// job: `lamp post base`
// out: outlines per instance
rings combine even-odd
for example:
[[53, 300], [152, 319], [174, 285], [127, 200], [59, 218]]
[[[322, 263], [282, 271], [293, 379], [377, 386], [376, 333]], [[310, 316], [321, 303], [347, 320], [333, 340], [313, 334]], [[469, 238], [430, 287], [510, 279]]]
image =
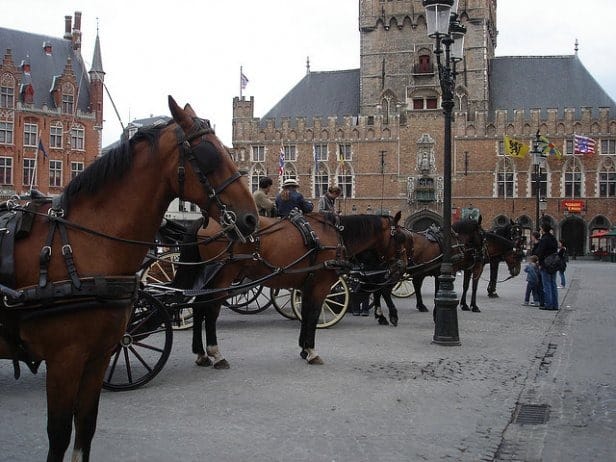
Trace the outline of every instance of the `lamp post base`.
[[434, 312], [435, 332], [433, 338], [432, 343], [444, 346], [457, 346], [461, 345], [458, 328], [457, 311], [458, 299], [454, 289], [454, 283], [455, 278], [452, 274], [442, 273], [439, 277], [439, 289], [435, 296], [435, 307]]

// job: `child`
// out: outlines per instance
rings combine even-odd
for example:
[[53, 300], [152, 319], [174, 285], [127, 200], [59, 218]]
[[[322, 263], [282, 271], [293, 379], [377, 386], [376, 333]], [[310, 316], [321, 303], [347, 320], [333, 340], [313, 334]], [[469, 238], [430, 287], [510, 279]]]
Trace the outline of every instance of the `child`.
[[[529, 262], [523, 270], [527, 274], [526, 278], [527, 284], [523, 306], [539, 306], [540, 302], [539, 285], [539, 278], [538, 257], [532, 254], [529, 258]], [[533, 302], [529, 303], [530, 296], [531, 292], [533, 297]]]

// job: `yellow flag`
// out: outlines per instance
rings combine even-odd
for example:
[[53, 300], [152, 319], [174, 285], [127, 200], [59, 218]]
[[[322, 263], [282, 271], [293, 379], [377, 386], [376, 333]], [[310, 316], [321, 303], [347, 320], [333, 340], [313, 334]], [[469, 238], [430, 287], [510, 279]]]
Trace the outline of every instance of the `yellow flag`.
[[519, 141], [513, 139], [508, 136], [504, 136], [504, 147], [506, 155], [516, 158], [525, 158], [530, 149], [529, 146]]

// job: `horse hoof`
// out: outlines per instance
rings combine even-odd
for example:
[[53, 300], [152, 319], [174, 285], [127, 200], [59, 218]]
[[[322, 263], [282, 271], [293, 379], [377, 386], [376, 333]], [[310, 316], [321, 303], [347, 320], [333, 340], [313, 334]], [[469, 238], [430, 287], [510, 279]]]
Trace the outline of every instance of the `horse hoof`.
[[383, 317], [379, 317], [378, 320], [378, 324], [381, 325], [389, 325], [389, 322]]
[[390, 321], [392, 325], [392, 326], [396, 327], [398, 324], [398, 319], [396, 318], [391, 318]]
[[198, 366], [205, 367], [211, 366], [212, 364], [212, 362], [209, 357], [205, 356], [199, 356], [195, 362]]
[[477, 307], [473, 307], [472, 310], [472, 312], [476, 312], [477, 313], [482, 311]]
[[418, 306], [417, 309], [418, 311], [423, 312], [427, 312], [429, 311], [427, 307], [423, 306]]
[[308, 361], [308, 364], [313, 365], [323, 365], [324, 363], [322, 359], [318, 355]]
[[222, 370], [225, 369], [229, 369], [230, 367], [230, 366], [226, 359], [223, 359], [217, 362], [213, 365], [214, 369]]
[[300, 357], [305, 360], [308, 356], [308, 352], [306, 350], [302, 350], [300, 353]]
[[467, 306], [463, 305], [459, 308], [463, 311], [470, 311], [470, 308]]
[[488, 296], [490, 298], [499, 298], [498, 294], [496, 293], [489, 293]]

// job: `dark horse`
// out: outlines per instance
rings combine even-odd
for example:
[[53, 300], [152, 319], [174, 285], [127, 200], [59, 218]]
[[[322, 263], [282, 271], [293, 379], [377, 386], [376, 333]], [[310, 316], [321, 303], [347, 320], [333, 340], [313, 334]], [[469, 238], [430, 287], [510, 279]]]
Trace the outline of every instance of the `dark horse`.
[[[194, 322], [192, 347], [199, 365], [211, 365], [213, 360], [215, 367], [222, 368], [229, 367], [218, 347], [216, 335], [216, 324], [222, 300], [229, 295], [228, 289], [234, 281], [249, 279], [260, 285], [276, 288], [292, 288], [301, 289], [301, 325], [299, 338], [300, 356], [310, 364], [322, 364], [322, 360], [315, 350], [315, 333], [323, 303], [340, 274], [348, 268], [347, 258], [367, 249], [373, 249], [381, 262], [401, 277], [405, 269], [406, 253], [402, 244], [404, 237], [398, 224], [400, 213], [393, 217], [384, 217], [372, 215], [334, 216], [330, 214], [310, 213], [305, 215], [282, 219], [260, 217], [259, 230], [255, 235], [255, 241], [247, 243], [229, 243], [225, 240], [216, 239], [204, 245], [182, 248], [180, 262], [210, 262], [202, 270], [194, 266], [179, 266], [174, 285], [184, 288], [201, 287], [206, 280], [208, 288], [223, 288], [217, 292], [200, 297], [193, 305]], [[198, 240], [203, 241], [218, 234], [220, 228], [214, 222], [205, 229], [198, 230]], [[203, 348], [201, 322], [205, 322], [207, 349]]]
[[[457, 234], [457, 243], [452, 247], [454, 271], [463, 271], [463, 291], [460, 301], [461, 310], [467, 311], [480, 312], [476, 302], [478, 280], [482, 273], [485, 262], [491, 258], [501, 258], [506, 261], [512, 277], [519, 275], [521, 260], [520, 240], [513, 241], [502, 236], [513, 236], [512, 228], [508, 226], [498, 234], [494, 232], [484, 232], [481, 228], [480, 223], [473, 220], [463, 220], [451, 226]], [[421, 286], [425, 276], [435, 276], [435, 292], [438, 291], [438, 276], [440, 272], [440, 263], [441, 255], [435, 253], [440, 250], [434, 241], [424, 246], [432, 249], [416, 256], [415, 254], [422, 241], [413, 233], [415, 249], [413, 263], [418, 266], [410, 266], [409, 271], [413, 278], [418, 311], [427, 311], [421, 295]], [[471, 307], [466, 302], [466, 295], [472, 278]]]
[[[438, 289], [438, 275], [440, 275], [440, 267], [442, 259], [442, 231], [434, 227], [420, 233], [412, 232], [413, 246], [413, 251], [408, 271], [411, 276], [415, 292], [417, 310], [427, 313], [428, 309], [424, 304], [421, 292], [423, 281], [427, 276], [435, 276], [435, 294]], [[479, 222], [471, 219], [465, 219], [452, 224], [451, 249], [452, 262], [454, 271], [469, 269], [483, 259], [483, 251], [484, 233]]]
[[[521, 262], [524, 256], [523, 250], [524, 238], [520, 227], [511, 222], [505, 226], [494, 228], [493, 230], [485, 232], [485, 243], [483, 249], [483, 259], [477, 262], [469, 269], [464, 269], [463, 291], [460, 302], [460, 306], [462, 310], [466, 311], [481, 312], [476, 301], [478, 282], [483, 270], [485, 264], [494, 261], [505, 261], [508, 267], [510, 274], [510, 278], [517, 276], [520, 272]], [[472, 278], [472, 286], [471, 301], [470, 308], [466, 303], [466, 296], [471, 278]]]
[[[512, 220], [506, 225], [494, 227], [490, 232], [493, 232], [515, 243], [514, 246], [519, 250], [521, 250], [525, 244], [525, 237], [523, 234], [522, 228]], [[494, 256], [487, 262], [489, 265], [489, 282], [487, 286], [487, 293], [489, 298], [498, 298], [498, 294], [496, 292], [496, 287], [498, 280], [498, 271], [500, 262], [505, 260], [503, 260], [502, 256]]]
[[[19, 219], [13, 254], [4, 253], [8, 232], [4, 236], [1, 259], [14, 257], [12, 273], [0, 281], [4, 297], [0, 309], [0, 358], [14, 360], [15, 374], [19, 375], [19, 361], [24, 361], [34, 372], [42, 360], [46, 362], [48, 461], [62, 461], [70, 443], [73, 423], [76, 431], [71, 461], [88, 461], [95, 431], [102, 381], [112, 352], [125, 332], [132, 305], [137, 296], [138, 281], [135, 274], [155, 236], [170, 202], [176, 198], [192, 202], [227, 224], [229, 237], [238, 238], [253, 232], [257, 222], [257, 211], [250, 192], [226, 149], [215, 135], [208, 121], [198, 118], [189, 104], [183, 109], [169, 96], [169, 106], [173, 119], [166, 125], [146, 128], [99, 158], [69, 183], [62, 195], [51, 201], [34, 201], [26, 206], [16, 199], [4, 206]], [[4, 425], [10, 425], [10, 416], [3, 415]]]

